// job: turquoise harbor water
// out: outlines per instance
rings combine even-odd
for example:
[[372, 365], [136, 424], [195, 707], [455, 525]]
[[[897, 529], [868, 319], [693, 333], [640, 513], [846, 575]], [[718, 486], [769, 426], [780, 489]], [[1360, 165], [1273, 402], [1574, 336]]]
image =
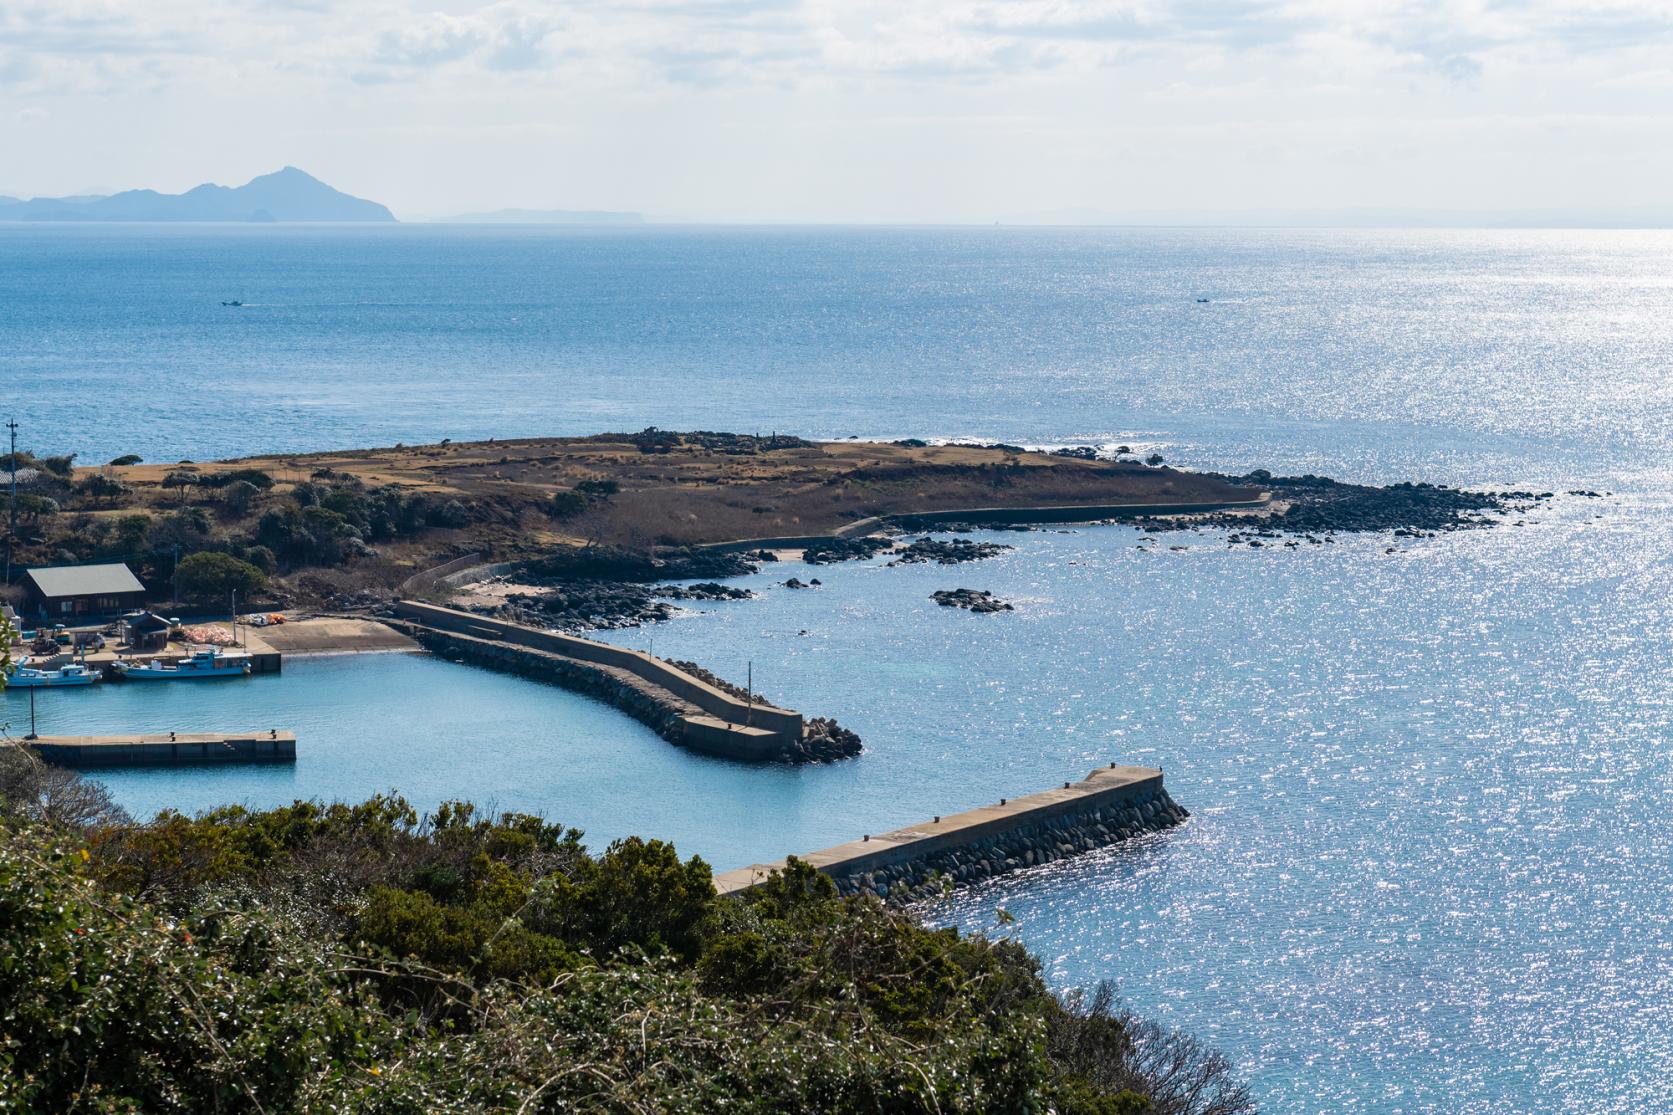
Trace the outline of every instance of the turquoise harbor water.
[[[799, 708], [850, 723], [871, 747], [858, 761], [804, 770], [747, 768], [682, 754], [612, 711], [535, 684], [406, 655], [290, 661], [284, 675], [199, 687], [118, 687], [42, 698], [42, 730], [294, 725], [304, 740], [295, 768], [120, 773], [107, 780], [134, 810], [401, 790], [423, 805], [456, 795], [545, 812], [603, 841], [632, 831], [664, 836], [726, 868], [1074, 778], [1109, 758], [1159, 764], [1194, 819], [1174, 833], [966, 892], [937, 917], [990, 929], [1002, 907], [1059, 987], [1113, 978], [1136, 1008], [1206, 1037], [1237, 1059], [1268, 1112], [1636, 1112], [1664, 1109], [1673, 1067], [1673, 758], [1673, 504], [1668, 465], [1673, 413], [1673, 238], [1665, 234], [646, 230], [629, 232], [0, 229], [1, 376], [35, 445], [156, 456], [660, 425], [792, 429], [814, 435], [973, 434], [1016, 441], [1125, 440], [1189, 464], [1612, 493], [1603, 500], [1563, 495], [1519, 525], [1413, 542], [1370, 536], [1319, 547], [1230, 551], [1216, 534], [1143, 536], [1125, 527], [992, 535], [1016, 551], [963, 568], [824, 566], [814, 593], [779, 588], [796, 565], [743, 581], [764, 594], [611, 639], [697, 660]], [[932, 590], [986, 587], [1019, 606], [1014, 615], [976, 616], [931, 604]], [[255, 304], [222, 314], [221, 296]]]

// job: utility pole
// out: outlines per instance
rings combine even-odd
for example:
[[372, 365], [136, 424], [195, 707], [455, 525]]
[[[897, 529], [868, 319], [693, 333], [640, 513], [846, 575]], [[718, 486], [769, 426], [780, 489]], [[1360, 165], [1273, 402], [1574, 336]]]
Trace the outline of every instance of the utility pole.
[[17, 529], [17, 479], [18, 465], [16, 448], [18, 423], [12, 418], [5, 424], [10, 434], [10, 456], [8, 461], [10, 480], [9, 521], [6, 548], [5, 582], [8, 586], [12, 580], [13, 547]]

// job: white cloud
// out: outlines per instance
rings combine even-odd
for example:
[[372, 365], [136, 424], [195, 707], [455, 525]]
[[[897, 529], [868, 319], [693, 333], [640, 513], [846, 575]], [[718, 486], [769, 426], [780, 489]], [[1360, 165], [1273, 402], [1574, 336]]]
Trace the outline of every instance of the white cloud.
[[[1585, 151], [1599, 199], [1629, 179], [1606, 173], [1612, 160], [1633, 161], [1637, 183], [1660, 155], [1627, 150], [1627, 140], [1567, 135], [1568, 152], [1541, 150], [1538, 127], [1477, 131], [1468, 150], [1450, 121], [1634, 118], [1633, 143], [1670, 105], [1673, 12], [1662, 1], [1536, 0], [1511, 4], [1484, 0], [602, 0], [249, 0], [27, 0], [0, 4], [0, 90], [13, 114], [0, 132], [13, 157], [68, 182], [227, 179], [289, 160], [326, 173], [335, 162], [405, 209], [479, 208], [479, 202], [625, 205], [691, 211], [683, 199], [747, 209], [771, 208], [776, 215], [932, 216], [932, 205], [1016, 211], [1126, 199], [1160, 205], [1181, 191], [1165, 174], [1194, 174], [1193, 191], [1303, 190], [1321, 204], [1386, 204], [1438, 181], [1479, 196], [1528, 188], [1528, 167], [1552, 161], [1551, 190], [1583, 191], [1569, 151]], [[1312, 153], [1297, 135], [1329, 134]], [[54, 127], [23, 129], [48, 112]]]

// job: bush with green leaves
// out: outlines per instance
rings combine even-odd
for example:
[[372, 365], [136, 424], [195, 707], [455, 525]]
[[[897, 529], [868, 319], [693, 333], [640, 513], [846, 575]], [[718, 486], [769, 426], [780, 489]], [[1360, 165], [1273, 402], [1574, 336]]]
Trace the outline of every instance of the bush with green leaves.
[[1044, 988], [1036, 961], [1016, 942], [927, 927], [909, 912], [868, 899], [838, 897], [828, 879], [798, 862], [743, 899], [716, 897], [706, 865], [656, 841], [629, 839], [589, 855], [576, 832], [525, 814], [488, 816], [455, 802], [424, 818], [395, 796], [352, 805], [305, 802], [261, 812], [234, 805], [192, 817], [168, 812], [143, 825], [93, 806], [51, 817], [40, 809], [41, 784], [0, 769], [0, 1110], [478, 1112], [1056, 1112], [1062, 1115], [1240, 1115], [1253, 1109], [1220, 1057], [1123, 1012], [1106, 991], [1065, 1003]]
[[240, 598], [248, 599], [263, 591], [267, 584], [266, 574], [255, 565], [223, 553], [203, 551], [185, 556], [175, 569], [175, 580], [180, 595], [185, 599], [203, 602], [225, 601], [235, 591]]
[[129, 487], [114, 477], [103, 473], [93, 473], [76, 482], [74, 488], [77, 495], [94, 505], [114, 506], [131, 495]]

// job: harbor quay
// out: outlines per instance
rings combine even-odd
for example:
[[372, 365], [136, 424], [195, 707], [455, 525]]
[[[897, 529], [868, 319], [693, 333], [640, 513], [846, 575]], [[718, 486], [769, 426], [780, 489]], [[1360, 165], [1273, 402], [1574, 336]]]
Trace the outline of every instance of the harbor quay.
[[48, 764], [71, 767], [96, 767], [291, 762], [296, 760], [296, 736], [292, 731], [271, 730], [224, 733], [184, 733], [126, 734], [91, 736], [43, 736], [3, 742], [0, 746], [29, 746]]

